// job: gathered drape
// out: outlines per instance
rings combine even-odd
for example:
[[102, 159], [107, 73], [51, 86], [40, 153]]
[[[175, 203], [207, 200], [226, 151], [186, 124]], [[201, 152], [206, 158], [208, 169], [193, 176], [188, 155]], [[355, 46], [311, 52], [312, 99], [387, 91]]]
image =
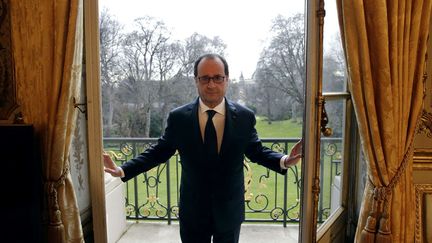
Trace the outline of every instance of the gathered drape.
[[425, 59], [430, 18], [431, 0], [337, 0], [341, 31], [349, 75], [349, 86], [357, 118], [362, 146], [365, 156], [368, 177], [362, 201], [355, 242], [414, 242], [415, 213], [412, 174], [412, 162], [413, 140], [418, 120], [421, 113], [423, 97]]
[[79, 101], [79, 91], [81, 83], [81, 72], [83, 37], [83, 13], [82, 0], [67, 0], [61, 1], [41, 0], [35, 1], [15, 0], [10, 2], [13, 54], [15, 65], [15, 72], [17, 83], [17, 95], [25, 122], [33, 124], [40, 147], [43, 166], [44, 194], [48, 212], [46, 212], [47, 221], [46, 230], [48, 242], [84, 242], [83, 237], [78, 207], [69, 171], [68, 155], [76, 120], [76, 110], [73, 104], [74, 96]]

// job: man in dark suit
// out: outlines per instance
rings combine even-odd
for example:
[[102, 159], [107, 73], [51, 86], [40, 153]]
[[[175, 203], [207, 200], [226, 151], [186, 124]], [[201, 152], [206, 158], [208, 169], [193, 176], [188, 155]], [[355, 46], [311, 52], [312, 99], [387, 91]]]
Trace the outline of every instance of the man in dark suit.
[[224, 58], [216, 54], [206, 54], [197, 59], [194, 65], [194, 75], [199, 97], [193, 102], [170, 111], [165, 132], [155, 145], [145, 151], [135, 158], [118, 167], [114, 163], [109, 156], [104, 155], [105, 171], [126, 181], [166, 161], [178, 150], [182, 167], [179, 207], [180, 235], [183, 243], [193, 243], [210, 242], [212, 237], [214, 243], [229, 242], [239, 242], [240, 226], [244, 219], [244, 182], [243, 161], [245, 155], [252, 161], [278, 172], [282, 174], [286, 174], [286, 168], [297, 163], [301, 155], [301, 141], [293, 147], [289, 156], [275, 152], [263, 146], [257, 135], [255, 127], [255, 117], [252, 111], [225, 98], [229, 77], [228, 65]]

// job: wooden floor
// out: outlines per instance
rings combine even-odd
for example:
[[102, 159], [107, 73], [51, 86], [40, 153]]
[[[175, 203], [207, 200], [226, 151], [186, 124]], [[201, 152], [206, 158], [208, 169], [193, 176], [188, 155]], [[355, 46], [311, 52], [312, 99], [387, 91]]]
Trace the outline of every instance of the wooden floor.
[[[140, 242], [165, 243], [180, 243], [179, 231], [179, 227], [177, 223], [173, 223], [172, 225], [167, 225], [167, 223], [155, 223], [141, 222], [139, 223], [128, 223], [128, 229], [118, 242], [119, 243], [136, 243]], [[244, 223], [242, 226], [240, 236], [240, 243], [291, 243], [298, 242], [298, 225], [289, 225], [285, 228], [281, 225], [248, 224]]]

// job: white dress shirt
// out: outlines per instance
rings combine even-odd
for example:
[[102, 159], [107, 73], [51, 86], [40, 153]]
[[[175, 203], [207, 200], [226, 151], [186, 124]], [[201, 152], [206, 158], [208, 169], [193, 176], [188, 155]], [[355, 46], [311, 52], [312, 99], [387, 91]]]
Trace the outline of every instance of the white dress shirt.
[[208, 118], [207, 110], [213, 110], [216, 112], [212, 120], [216, 131], [217, 138], [218, 152], [220, 152], [220, 150], [222, 142], [225, 123], [225, 108], [225, 97], [222, 101], [222, 102], [212, 109], [210, 108], [202, 102], [201, 97], [199, 100], [199, 109], [198, 116], [200, 128], [201, 133], [202, 141], [204, 141], [204, 136], [206, 123]]
[[[201, 134], [202, 139], [204, 142], [204, 135], [206, 123], [208, 118], [208, 114], [205, 112], [208, 110], [212, 110], [216, 111], [216, 112], [212, 120], [215, 127], [217, 136], [218, 152], [220, 152], [221, 144], [222, 144], [224, 128], [225, 124], [226, 107], [225, 106], [225, 98], [223, 98], [222, 102], [212, 109], [210, 108], [202, 102], [201, 98], [199, 98], [199, 110], [198, 115]], [[282, 169], [287, 169], [284, 164], [285, 159], [288, 155], [284, 155], [281, 159], [280, 161], [280, 165]]]

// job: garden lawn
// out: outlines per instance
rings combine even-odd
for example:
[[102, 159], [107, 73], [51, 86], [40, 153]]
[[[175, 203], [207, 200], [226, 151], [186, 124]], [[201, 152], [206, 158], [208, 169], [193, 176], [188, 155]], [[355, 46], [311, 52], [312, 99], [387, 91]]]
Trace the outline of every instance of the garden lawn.
[[292, 120], [272, 121], [270, 125], [265, 117], [257, 117], [256, 129], [260, 138], [284, 138], [301, 137], [302, 133], [302, 123]]

